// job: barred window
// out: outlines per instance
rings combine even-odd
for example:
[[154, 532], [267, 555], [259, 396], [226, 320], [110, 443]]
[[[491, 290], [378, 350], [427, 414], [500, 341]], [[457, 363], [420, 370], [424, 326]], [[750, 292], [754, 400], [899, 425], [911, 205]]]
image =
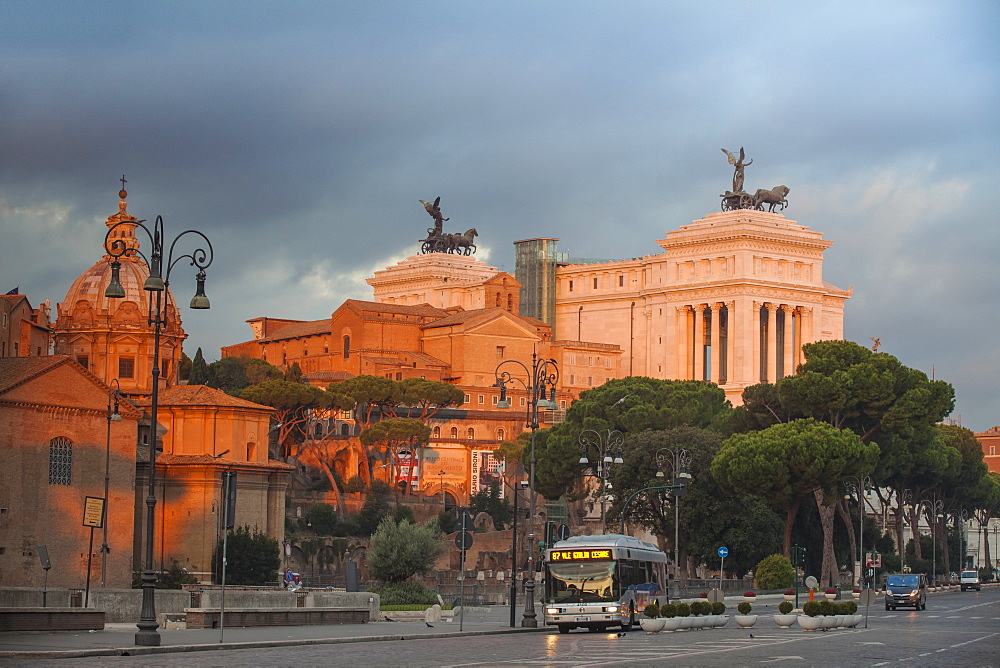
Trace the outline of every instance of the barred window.
[[62, 485], [71, 485], [72, 481], [72, 441], [63, 437], [58, 437], [50, 440], [49, 479], [49, 484]]
[[134, 378], [134, 358], [130, 357], [119, 357], [119, 370], [118, 377], [129, 379]]

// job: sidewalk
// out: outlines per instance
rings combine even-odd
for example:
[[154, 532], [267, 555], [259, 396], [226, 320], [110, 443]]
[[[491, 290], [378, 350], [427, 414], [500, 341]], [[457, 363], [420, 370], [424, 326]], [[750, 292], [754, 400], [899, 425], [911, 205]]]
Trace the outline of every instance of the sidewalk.
[[[469, 609], [459, 632], [460, 622], [442, 621], [429, 627], [421, 620], [384, 621], [361, 624], [228, 628], [224, 629], [224, 643], [220, 643], [220, 629], [159, 629], [162, 644], [157, 647], [139, 647], [134, 644], [135, 624], [108, 624], [103, 631], [19, 632], [0, 632], [0, 659], [49, 659], [100, 656], [140, 655], [173, 652], [185, 652], [228, 649], [240, 649], [426, 638], [532, 632], [553, 632], [554, 628], [521, 629], [509, 627], [509, 607]], [[518, 610], [516, 623], [520, 624], [521, 614]]]

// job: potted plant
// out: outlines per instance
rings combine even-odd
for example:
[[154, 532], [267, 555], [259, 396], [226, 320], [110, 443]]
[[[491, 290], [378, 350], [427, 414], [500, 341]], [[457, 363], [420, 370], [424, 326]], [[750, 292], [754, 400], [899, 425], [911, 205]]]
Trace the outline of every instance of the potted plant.
[[739, 614], [735, 616], [735, 621], [740, 628], [750, 628], [757, 622], [757, 615], [750, 615], [753, 605], [745, 599], [744, 601], [738, 604], [737, 609]]
[[815, 601], [807, 601], [802, 607], [804, 614], [799, 616], [797, 620], [801, 628], [805, 631], [816, 631], [822, 628], [822, 619], [818, 616], [820, 612], [819, 603]]
[[751, 604], [755, 602], [756, 597], [756, 593], [752, 591], [748, 591], [743, 594], [745, 602], [751, 603]]
[[852, 589], [852, 597], [856, 600], [860, 599], [861, 592], [861, 588], [856, 587]]
[[656, 634], [663, 630], [665, 623], [660, 617], [660, 607], [654, 603], [650, 603], [643, 609], [643, 616], [640, 620], [640, 627], [648, 634]]
[[726, 605], [720, 601], [711, 604], [711, 611], [715, 619], [713, 626], [718, 627], [724, 626], [728, 621], [728, 617], [726, 614]]
[[694, 624], [694, 620], [690, 617], [691, 611], [690, 605], [686, 603], [676, 604], [676, 616], [681, 619], [679, 630], [684, 630], [693, 628]]
[[681, 618], [677, 617], [677, 608], [676, 604], [666, 603], [660, 607], [660, 613], [664, 621], [664, 630], [673, 632], [679, 630], [681, 627]]
[[838, 594], [838, 590], [834, 588], [829, 588], [825, 590], [824, 595], [827, 600], [835, 600]]
[[794, 601], [796, 597], [796, 591], [793, 589], [788, 589], [783, 592], [783, 596], [785, 601]]
[[783, 601], [778, 605], [779, 614], [774, 615], [773, 618], [776, 624], [781, 628], [790, 628], [797, 616], [790, 614], [793, 608], [793, 604], [788, 601]]

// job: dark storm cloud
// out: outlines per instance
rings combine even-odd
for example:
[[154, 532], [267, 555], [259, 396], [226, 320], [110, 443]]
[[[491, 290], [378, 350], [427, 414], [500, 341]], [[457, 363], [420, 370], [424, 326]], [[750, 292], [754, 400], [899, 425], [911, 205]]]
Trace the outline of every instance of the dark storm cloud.
[[[250, 336], [242, 321], [256, 315], [323, 318], [345, 298], [371, 296], [363, 278], [412, 252], [430, 221], [416, 200], [439, 196], [454, 229], [478, 228], [486, 261], [513, 270], [511, 240], [541, 235], [561, 237], [561, 248], [579, 257], [632, 257], [656, 252], [665, 232], [716, 209], [731, 173], [719, 148], [745, 147], [755, 162], [747, 171], [748, 187], [791, 186], [789, 216], [832, 239], [823, 278], [840, 286], [856, 285], [845, 319], [848, 339], [880, 336], [887, 351], [956, 385], [965, 423], [982, 430], [1000, 419], [993, 337], [968, 333], [995, 331], [998, 233], [992, 193], [998, 180], [998, 7], [995, 3], [493, 2], [87, 2], [0, 3], [0, 94], [3, 152], [0, 158], [0, 284], [22, 284], [34, 300], [61, 300], [70, 281], [99, 257], [104, 218], [115, 211], [119, 174], [127, 173], [130, 211], [148, 219], [162, 213], [171, 233], [196, 226], [211, 236], [219, 254], [208, 281], [213, 311], [184, 314], [191, 350], [202, 345], [211, 360], [219, 347]], [[188, 294], [190, 278], [175, 279], [179, 299]]]

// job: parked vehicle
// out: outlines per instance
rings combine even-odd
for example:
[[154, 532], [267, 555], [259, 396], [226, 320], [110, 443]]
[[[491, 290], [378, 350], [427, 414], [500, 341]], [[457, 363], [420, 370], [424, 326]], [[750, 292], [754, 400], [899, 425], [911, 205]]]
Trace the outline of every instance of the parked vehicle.
[[977, 591], [981, 591], [981, 584], [978, 571], [974, 570], [963, 570], [960, 575], [960, 585], [961, 591], [965, 591], [968, 589], [974, 589]]
[[926, 609], [926, 594], [927, 582], [925, 574], [893, 574], [888, 576], [885, 587], [885, 607], [886, 611], [902, 606], [912, 606], [916, 610]]

